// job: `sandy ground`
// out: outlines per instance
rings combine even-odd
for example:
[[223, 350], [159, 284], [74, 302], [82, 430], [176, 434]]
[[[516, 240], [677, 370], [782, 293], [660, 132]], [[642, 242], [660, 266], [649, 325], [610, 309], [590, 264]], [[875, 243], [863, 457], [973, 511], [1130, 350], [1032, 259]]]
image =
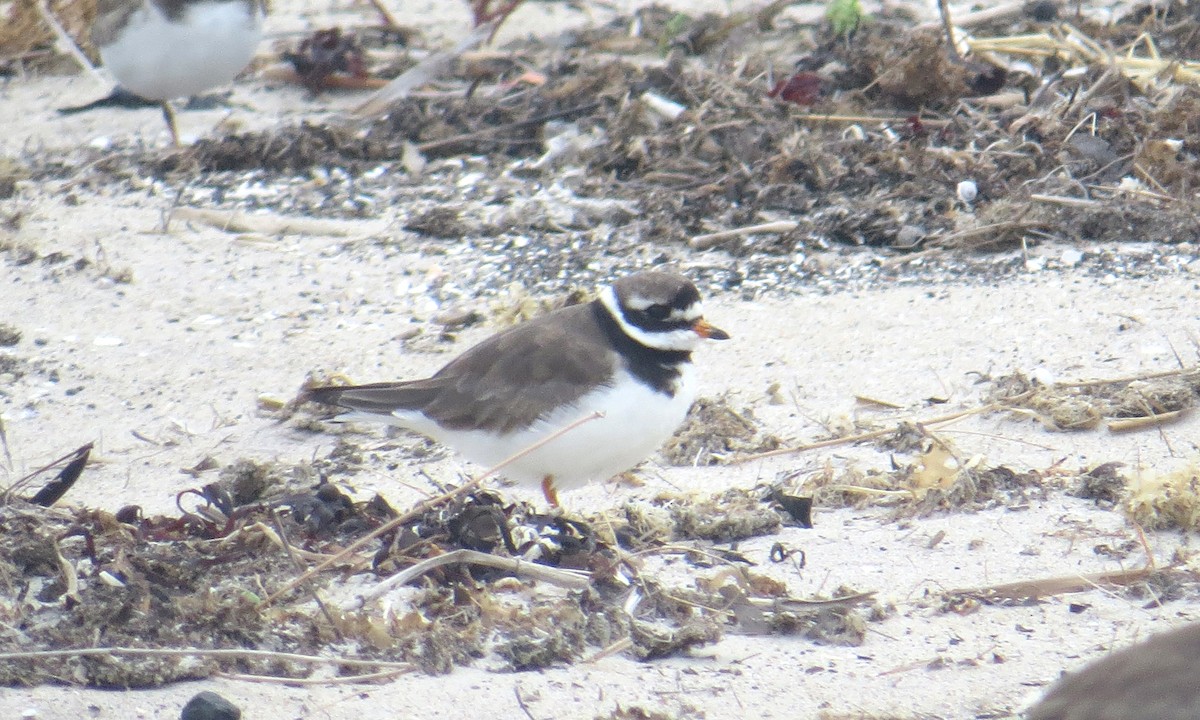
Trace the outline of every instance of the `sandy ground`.
[[[10, 352], [27, 364], [24, 377], [0, 379], [0, 411], [12, 456], [0, 473], [8, 482], [85, 442], [96, 442], [95, 461], [66, 502], [113, 509], [135, 502], [151, 512], [171, 510], [176, 493], [198, 482], [180, 471], [211, 455], [223, 464], [244, 457], [295, 461], [326, 453], [335, 439], [295, 430], [257, 412], [260, 395], [289, 399], [311, 368], [341, 369], [360, 381], [411, 377], [430, 372], [495, 328], [473, 327], [448, 344], [411, 347], [396, 339], [406, 326], [428, 329], [436, 308], [422, 294], [431, 277], [458, 270], [452, 259], [425, 256], [417, 243], [385, 248], [336, 236], [257, 237], [177, 222], [162, 228], [172, 198], [159, 187], [119, 194], [105, 188], [26, 185], [6, 205], [25, 216], [14, 240], [44, 255], [63, 253], [59, 263], [3, 264], [0, 317], [24, 336]], [[125, 693], [53, 686], [0, 691], [0, 715], [43, 718], [170, 718], [200, 689], [216, 689], [254, 718], [514, 717], [589, 718], [637, 706], [679, 717], [1009, 717], [1064, 670], [1161, 629], [1200, 617], [1195, 601], [1179, 600], [1160, 608], [1102, 589], [1023, 606], [985, 607], [967, 616], [941, 612], [935, 593], [950, 588], [1117, 569], [1141, 564], [1137, 553], [1119, 561], [1093, 551], [1137, 539], [1123, 516], [1058, 492], [1025, 507], [894, 521], [882, 510], [816, 509], [816, 527], [745, 542], [740, 549], [801, 598], [844, 585], [877, 592], [896, 612], [871, 628], [861, 648], [827, 647], [796, 638], [730, 636], [689, 656], [642, 664], [622, 656], [535, 673], [507, 674], [469, 667], [439, 678], [412, 674], [382, 685], [289, 687], [221, 679]], [[1138, 256], [1148, 249], [1135, 244], [1087, 250], [1078, 261], [1061, 246], [1035, 249], [1025, 272], [995, 283], [908, 282], [851, 291], [804, 290], [746, 298], [707, 287], [709, 319], [735, 336], [698, 356], [705, 396], [728, 393], [735, 406], [752, 408], [765, 429], [800, 443], [859, 413], [855, 395], [887, 400], [919, 415], [934, 415], [980, 402], [979, 376], [1021, 371], [1059, 380], [1135, 375], [1194, 364], [1200, 324], [1193, 311], [1200, 264], [1186, 257], [1175, 270], [1149, 279], [1105, 275], [1091, 261], [1101, 252]], [[1196, 419], [1141, 434], [1050, 433], [1028, 418], [990, 415], [966, 419], [944, 432], [964, 454], [1016, 469], [1085, 468], [1104, 461], [1163, 471], [1195, 455]], [[103, 111], [61, 119], [52, 110], [93, 97], [88, 79], [49, 77], [17, 81], [4, 88], [0, 111], [4, 153], [33, 146], [70, 148], [132, 133], [161, 144], [164, 134], [156, 112]], [[574, 508], [601, 508], [632, 492], [743, 486], [825, 466], [885, 467], [889, 459], [875, 449], [837, 448], [734, 466], [683, 469], [648, 463], [642, 490], [595, 486], [566, 496]], [[238, 121], [255, 126], [319, 111], [299, 90], [258, 87], [252, 79], [237, 87]], [[361, 492], [382, 491], [398, 506], [417, 498], [382, 465], [354, 478]], [[296, 3], [273, 21], [280, 32], [317, 24], [330, 14], [323, 3]], [[345, 223], [353, 237], [393, 232], [404, 208], [388, 208], [371, 220]], [[777, 540], [805, 550], [807, 566], [764, 564], [768, 549]], [[1191, 542], [1176, 532], [1149, 536], [1159, 563]], [[680, 253], [683, 270], [737, 263], [720, 252]], [[439, 455], [421, 469], [448, 481], [464, 468], [453, 456]], [[184, 114], [185, 132], [202, 132], [229, 111]], [[778, 383], [786, 402], [769, 403], [768, 387]], [[556, 9], [573, 22], [596, 21], [576, 11]]]

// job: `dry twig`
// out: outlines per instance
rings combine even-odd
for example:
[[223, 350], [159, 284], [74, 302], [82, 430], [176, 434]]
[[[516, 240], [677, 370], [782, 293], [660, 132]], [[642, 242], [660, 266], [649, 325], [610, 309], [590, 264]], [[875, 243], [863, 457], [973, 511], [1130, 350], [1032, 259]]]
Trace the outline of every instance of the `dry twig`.
[[374, 229], [362, 223], [304, 217], [289, 217], [272, 214], [248, 214], [240, 211], [190, 207], [176, 207], [169, 211], [168, 222], [175, 220], [204, 224], [230, 233], [256, 233], [273, 236], [294, 235], [344, 237], [370, 234]]
[[378, 660], [368, 660], [343, 656], [327, 657], [293, 653], [235, 648], [206, 649], [202, 648], [146, 648], [124, 647], [92, 647], [71, 649], [27, 651], [0, 653], [0, 663], [22, 660], [32, 660], [54, 658], [100, 657], [108, 656], [121, 657], [201, 657], [238, 660], [252, 659], [279, 662], [297, 662], [328, 665], [340, 665], [354, 667], [382, 667], [395, 669], [412, 670], [413, 664]]
[[108, 81], [104, 77], [89, 60], [59, 22], [47, 5], [46, 0], [39, 0], [36, 4], [37, 10], [43, 21], [51, 30], [55, 36], [58, 48], [72, 57], [81, 68], [86, 72], [99, 84], [108, 86]]
[[973, 597], [984, 600], [1030, 600], [1052, 595], [1058, 595], [1084, 591], [1103, 584], [1118, 585], [1128, 585], [1145, 580], [1156, 570], [1152, 566], [1134, 569], [1109, 572], [1034, 579], [973, 588], [954, 589], [945, 594], [952, 596], [958, 595]]
[[[798, 453], [823, 448], [855, 443], [878, 438], [895, 432], [895, 428], [891, 427], [844, 437], [831, 439], [734, 458], [727, 463], [733, 465], [779, 456]], [[1034, 391], [1029, 391], [1015, 396], [974, 408], [954, 412], [926, 419], [910, 418], [900, 422], [911, 422], [919, 426], [928, 426], [941, 424], [969, 416], [1006, 408], [1009, 404], [1017, 402], [1031, 396]]]
[[786, 233], [795, 230], [800, 224], [795, 221], [776, 221], [694, 236], [688, 242], [689, 246], [698, 250], [709, 249], [723, 243], [728, 240], [758, 233]]
[[[583, 589], [589, 585], [589, 574], [577, 571], [559, 569], [516, 558], [508, 558], [468, 549], [458, 549], [422, 561], [388, 578], [360, 596], [362, 604], [370, 602], [424, 574], [439, 567], [451, 564], [466, 563], [481, 565], [506, 570], [516, 575], [522, 575], [554, 584], [570, 589]], [[357, 609], [359, 601], [349, 601], [342, 606], [347, 611]]]

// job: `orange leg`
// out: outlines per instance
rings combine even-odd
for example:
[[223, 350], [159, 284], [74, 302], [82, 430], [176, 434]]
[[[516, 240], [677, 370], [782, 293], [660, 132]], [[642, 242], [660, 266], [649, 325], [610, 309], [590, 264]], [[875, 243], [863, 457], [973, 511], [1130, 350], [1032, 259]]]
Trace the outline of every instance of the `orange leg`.
[[545, 498], [551, 507], [556, 509], [560, 507], [559, 501], [554, 483], [553, 476], [547, 475], [542, 480], [541, 486]]

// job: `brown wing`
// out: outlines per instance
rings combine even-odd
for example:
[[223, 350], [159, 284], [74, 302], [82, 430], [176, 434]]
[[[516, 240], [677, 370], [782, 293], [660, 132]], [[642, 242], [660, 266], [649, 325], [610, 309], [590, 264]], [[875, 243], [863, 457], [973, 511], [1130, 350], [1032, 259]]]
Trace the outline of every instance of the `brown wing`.
[[1144, 642], [1111, 654], [1060, 680], [1026, 715], [1031, 720], [1079, 720], [1099, 718], [1182, 720], [1200, 717], [1200, 670], [1195, 662], [1200, 653], [1200, 624], [1193, 623], [1152, 637]]
[[525, 323], [494, 336], [467, 351], [426, 380], [335, 388], [317, 388], [309, 392], [311, 399], [359, 411], [384, 414], [397, 410], [419, 411], [449, 429], [486, 429], [504, 433], [529, 425], [555, 407], [573, 402], [610, 377], [615, 365], [615, 355], [605, 342], [594, 313], [604, 311], [594, 303], [566, 308]]

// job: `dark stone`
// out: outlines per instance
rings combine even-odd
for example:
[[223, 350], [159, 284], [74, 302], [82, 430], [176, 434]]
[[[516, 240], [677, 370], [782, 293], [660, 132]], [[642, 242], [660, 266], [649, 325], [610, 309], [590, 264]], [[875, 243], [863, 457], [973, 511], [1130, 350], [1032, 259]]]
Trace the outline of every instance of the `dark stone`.
[[181, 714], [181, 720], [239, 720], [241, 716], [240, 709], [221, 696], [211, 691], [203, 691], [194, 696], [184, 707]]

